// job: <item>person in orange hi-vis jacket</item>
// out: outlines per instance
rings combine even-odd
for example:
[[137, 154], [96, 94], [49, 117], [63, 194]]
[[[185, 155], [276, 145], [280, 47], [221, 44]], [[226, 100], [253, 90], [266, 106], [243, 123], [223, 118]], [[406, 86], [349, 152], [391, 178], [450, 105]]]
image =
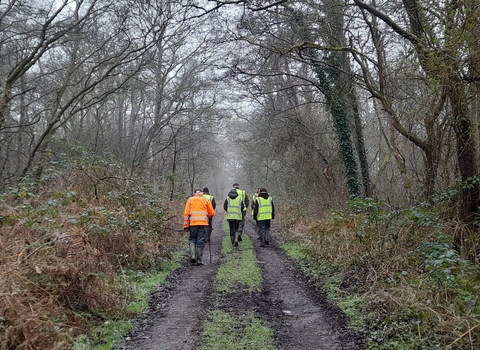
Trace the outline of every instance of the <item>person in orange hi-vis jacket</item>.
[[187, 200], [184, 212], [184, 230], [189, 231], [189, 244], [191, 256], [191, 260], [192, 265], [203, 265], [202, 259], [204, 246], [208, 235], [209, 219], [213, 217], [215, 213], [212, 203], [209, 199], [205, 198], [201, 189], [195, 189], [194, 195]]

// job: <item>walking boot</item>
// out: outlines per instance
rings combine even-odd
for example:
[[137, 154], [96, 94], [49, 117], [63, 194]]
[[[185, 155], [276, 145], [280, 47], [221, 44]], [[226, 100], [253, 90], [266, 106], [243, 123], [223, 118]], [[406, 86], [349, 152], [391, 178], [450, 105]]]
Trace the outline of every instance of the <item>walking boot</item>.
[[244, 226], [244, 221], [241, 221], [239, 225], [238, 232], [237, 230], [238, 234], [238, 242], [241, 242], [242, 241], [242, 237]]
[[190, 251], [191, 257], [190, 262], [193, 264], [197, 263], [196, 262], [196, 247], [195, 243], [190, 243]]
[[236, 247], [238, 246], [238, 242], [239, 232], [237, 232], [239, 231], [235, 232], [234, 241], [234, 246]]
[[197, 246], [196, 251], [196, 265], [203, 265], [202, 259], [203, 255], [203, 248], [198, 248]]
[[265, 247], [265, 232], [262, 230], [260, 233], [260, 243], [261, 241], [260, 247]]

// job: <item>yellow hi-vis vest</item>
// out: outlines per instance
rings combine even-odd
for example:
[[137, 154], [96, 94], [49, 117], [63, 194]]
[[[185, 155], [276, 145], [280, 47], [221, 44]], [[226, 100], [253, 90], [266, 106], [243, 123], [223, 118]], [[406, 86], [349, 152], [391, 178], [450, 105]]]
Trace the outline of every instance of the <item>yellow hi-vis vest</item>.
[[246, 211], [247, 207], [247, 203], [245, 202], [246, 198], [246, 191], [242, 190], [238, 188], [236, 188], [236, 190], [239, 196], [243, 202], [244, 204], [244, 209], [242, 210]]
[[272, 218], [272, 201], [271, 197], [268, 197], [268, 199], [265, 199], [259, 196], [256, 200], [258, 204], [257, 222], [258, 221], [267, 220], [271, 220]]
[[227, 197], [227, 211], [226, 216], [225, 216], [227, 220], [237, 220], [241, 221], [242, 219], [242, 213], [241, 209], [242, 199], [240, 196], [238, 196], [234, 199]]
[[258, 197], [258, 196], [259, 195], [255, 194], [253, 195], [252, 196], [252, 201], [251, 205], [252, 211], [252, 216], [254, 212], [254, 210], [255, 201], [256, 201]]

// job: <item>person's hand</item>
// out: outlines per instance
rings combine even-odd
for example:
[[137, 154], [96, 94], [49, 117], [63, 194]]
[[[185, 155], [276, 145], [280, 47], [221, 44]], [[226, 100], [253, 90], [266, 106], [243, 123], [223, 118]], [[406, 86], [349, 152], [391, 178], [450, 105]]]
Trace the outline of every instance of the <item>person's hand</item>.
[[190, 230], [190, 228], [184, 228], [184, 230], [185, 232], [189, 232]]

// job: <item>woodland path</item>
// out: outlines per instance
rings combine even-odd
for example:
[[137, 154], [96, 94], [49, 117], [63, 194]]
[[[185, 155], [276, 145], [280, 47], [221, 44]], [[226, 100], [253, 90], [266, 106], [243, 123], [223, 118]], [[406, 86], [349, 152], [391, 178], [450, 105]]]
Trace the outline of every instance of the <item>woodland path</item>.
[[211, 243], [211, 263], [207, 244], [204, 254], [205, 266], [190, 266], [186, 257], [184, 263], [168, 277], [166, 282], [153, 293], [149, 307], [122, 344], [115, 350], [195, 350], [202, 330], [202, 324], [207, 312], [221, 301], [223, 308], [234, 310], [243, 310], [253, 312], [260, 318], [269, 323], [275, 334], [275, 348], [281, 350], [332, 350], [336, 349], [349, 350], [365, 349], [361, 335], [347, 328], [345, 315], [326, 297], [324, 292], [310, 285], [301, 270], [292, 263], [274, 241], [268, 247], [262, 248], [256, 238], [253, 222], [247, 219], [245, 232], [253, 242], [255, 254], [262, 273], [262, 291], [254, 293], [237, 293], [233, 295], [220, 295], [213, 290], [213, 284], [217, 269], [222, 263], [221, 243], [225, 234], [222, 228], [223, 209], [217, 209]]

